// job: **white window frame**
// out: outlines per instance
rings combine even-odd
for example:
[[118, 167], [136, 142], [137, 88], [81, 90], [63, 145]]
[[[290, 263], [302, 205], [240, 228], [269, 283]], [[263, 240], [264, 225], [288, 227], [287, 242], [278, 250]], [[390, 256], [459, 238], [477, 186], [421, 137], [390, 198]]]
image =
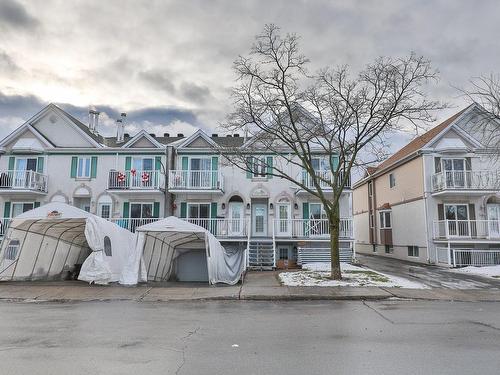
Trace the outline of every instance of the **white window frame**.
[[[467, 203], [444, 203], [443, 206], [443, 210], [444, 220], [453, 221], [465, 221], [465, 220], [469, 221], [470, 219], [469, 204]], [[458, 206], [465, 206], [466, 208], [467, 215], [467, 219], [457, 219], [459, 218], [451, 219], [447, 219], [446, 217], [447, 207], [449, 206], [455, 206], [455, 208]], [[455, 212], [457, 213], [458, 211], [456, 208]]]
[[[408, 245], [407, 248], [408, 253], [408, 257], [417, 258], [419, 257], [419, 247], [415, 245]], [[412, 255], [410, 255], [410, 247], [412, 250]], [[416, 250], [417, 255], [413, 255], [415, 254], [415, 248]]]
[[396, 179], [394, 173], [389, 173], [389, 186], [391, 189], [395, 187], [396, 185]]
[[[465, 172], [466, 170], [467, 165], [466, 158], [456, 157], [447, 157], [445, 158], [441, 158], [441, 164], [442, 172]], [[456, 160], [459, 160], [463, 162], [463, 169], [455, 169], [454, 161]], [[450, 170], [445, 169], [445, 161], [451, 161], [451, 163], [452, 169]]]
[[[390, 210], [381, 210], [383, 211], [379, 211], [379, 217], [380, 225], [380, 229], [392, 229], [392, 211]], [[389, 214], [390, 226], [387, 226], [386, 223], [386, 214]]]
[[[155, 163], [155, 158], [150, 156], [133, 156], [132, 159], [131, 163], [131, 167], [135, 169], [140, 172], [144, 172], [145, 171], [147, 172], [154, 171]], [[152, 169], [144, 169], [144, 160], [151, 160]], [[141, 167], [140, 169], [135, 168], [135, 165], [136, 161], [140, 161]]]
[[[186, 204], [186, 208], [187, 212], [186, 213], [186, 217], [189, 219], [207, 219], [207, 220], [211, 218], [211, 203], [213, 202], [187, 202]], [[198, 206], [198, 215], [200, 211], [199, 206], [202, 205], [208, 205], [208, 216], [207, 218], [193, 217], [192, 217], [189, 215], [190, 211], [190, 206], [196, 206], [194, 205]]]
[[[32, 206], [31, 210], [35, 208], [35, 202], [33, 201], [24, 201], [20, 202], [16, 201], [17, 202], [11, 202], [11, 209], [10, 214], [11, 218], [13, 218], [15, 217], [11, 215], [13, 215], [15, 210], [14, 211], [14, 206], [17, 205], [31, 204]], [[21, 212], [24, 213], [25, 211]]]
[[[149, 219], [154, 217], [154, 202], [129, 202], [129, 218], [132, 219]], [[141, 217], [139, 218], [132, 217], [132, 205], [141, 205]], [[151, 217], [143, 217], [143, 205], [151, 205]]]
[[384, 247], [384, 250], [385, 254], [393, 254], [394, 252], [394, 246], [392, 245], [387, 245], [387, 243]]
[[[267, 156], [264, 156], [260, 155], [258, 156], [252, 156], [252, 178], [264, 179], [267, 178]], [[259, 164], [256, 163], [258, 162]]]
[[[35, 160], [35, 172], [37, 171], [38, 163], [38, 159], [35, 157], [15, 157], [15, 162], [14, 167], [16, 171], [27, 171], [27, 169], [28, 159], [32, 159]], [[25, 160], [26, 162], [25, 168], [23, 169], [19, 169], [18, 164], [20, 160]]]
[[[79, 179], [90, 179], [92, 171], [91, 158], [90, 156], [78, 156], [77, 163], [77, 169], [76, 178]], [[87, 168], [88, 165], [88, 175], [85, 174], [85, 171]], [[82, 161], [82, 166], [80, 166], [80, 161]]]

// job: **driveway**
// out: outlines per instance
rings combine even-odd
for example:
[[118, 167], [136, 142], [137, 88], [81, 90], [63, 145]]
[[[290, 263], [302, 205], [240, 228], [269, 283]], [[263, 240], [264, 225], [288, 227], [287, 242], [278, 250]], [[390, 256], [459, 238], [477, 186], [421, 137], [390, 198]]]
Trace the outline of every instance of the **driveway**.
[[452, 272], [445, 268], [429, 265], [419, 264], [382, 256], [376, 256], [357, 254], [356, 256], [360, 264], [367, 267], [380, 272], [420, 282], [430, 287], [435, 288], [460, 289], [500, 289], [500, 280], [495, 280], [473, 275], [463, 274]]

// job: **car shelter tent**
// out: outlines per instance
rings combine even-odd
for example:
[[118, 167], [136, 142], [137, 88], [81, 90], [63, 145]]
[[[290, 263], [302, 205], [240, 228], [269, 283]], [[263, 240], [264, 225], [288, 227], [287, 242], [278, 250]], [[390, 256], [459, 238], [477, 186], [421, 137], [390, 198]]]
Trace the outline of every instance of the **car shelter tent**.
[[[233, 285], [238, 282], [245, 268], [245, 256], [244, 251], [227, 252], [215, 237], [204, 228], [172, 216], [161, 220], [141, 226], [136, 228], [137, 240], [135, 251], [128, 258], [129, 262], [122, 275], [121, 283], [132, 285], [142, 280], [155, 281], [167, 281], [174, 275], [178, 276], [180, 260], [188, 255], [197, 255], [190, 258], [191, 262], [187, 268], [196, 269], [203, 269], [206, 265], [207, 279], [210, 284], [223, 283]], [[194, 281], [192, 280], [180, 280], [184, 281]], [[199, 253], [202, 257], [197, 256]]]
[[[113, 281], [119, 277], [119, 270], [123, 269], [129, 249], [121, 245], [125, 242], [130, 240], [129, 246], [133, 246], [134, 242], [133, 234], [96, 216], [67, 204], [54, 202], [26, 212], [12, 219], [3, 240], [0, 252], [0, 280], [45, 280], [67, 278], [78, 272], [78, 265], [82, 265], [82, 275], [86, 281], [94, 281], [103, 283]], [[111, 256], [101, 254], [107, 249], [113, 252]], [[84, 262], [88, 257], [88, 262]]]

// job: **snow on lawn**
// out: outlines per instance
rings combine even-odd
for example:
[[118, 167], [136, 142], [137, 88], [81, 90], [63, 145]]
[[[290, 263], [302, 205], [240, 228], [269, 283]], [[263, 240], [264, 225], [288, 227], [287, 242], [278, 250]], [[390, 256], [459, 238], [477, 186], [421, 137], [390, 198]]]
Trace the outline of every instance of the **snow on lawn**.
[[303, 265], [302, 271], [288, 272], [284, 272], [279, 274], [280, 281], [285, 285], [290, 286], [350, 286], [361, 287], [365, 286], [384, 287], [393, 287], [419, 289], [428, 289], [426, 285], [398, 277], [377, 272], [370, 269], [356, 266], [346, 263], [341, 263], [342, 277], [342, 281], [330, 280], [330, 263], [311, 263]]
[[451, 272], [470, 274], [486, 277], [500, 279], [500, 265], [496, 265], [494, 266], [487, 266], [479, 267], [471, 266], [460, 268], [450, 269]]

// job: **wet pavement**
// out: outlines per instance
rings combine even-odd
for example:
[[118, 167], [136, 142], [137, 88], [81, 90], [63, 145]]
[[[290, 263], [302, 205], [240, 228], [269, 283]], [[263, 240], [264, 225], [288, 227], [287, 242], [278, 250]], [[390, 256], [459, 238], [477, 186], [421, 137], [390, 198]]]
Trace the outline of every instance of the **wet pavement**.
[[111, 302], [45, 303], [14, 303], [0, 302], [0, 353], [1, 373], [14, 375], [103, 374], [291, 374], [497, 374], [500, 367], [500, 303], [471, 303], [416, 301], [245, 302], [197, 302], [145, 303], [115, 301]]
[[356, 256], [360, 264], [377, 271], [419, 282], [432, 288], [457, 289], [479, 289], [500, 290], [500, 280], [467, 274], [455, 273], [446, 268], [429, 265], [418, 264], [387, 257], [358, 254]]

